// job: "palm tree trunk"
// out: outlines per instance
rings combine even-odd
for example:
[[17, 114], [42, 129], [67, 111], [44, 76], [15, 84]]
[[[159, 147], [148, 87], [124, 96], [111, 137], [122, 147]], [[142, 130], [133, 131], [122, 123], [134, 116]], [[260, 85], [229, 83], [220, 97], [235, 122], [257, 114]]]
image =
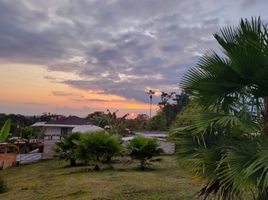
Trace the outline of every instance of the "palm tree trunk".
[[263, 126], [263, 134], [268, 136], [268, 97], [264, 97], [264, 103], [263, 118], [264, 119]]

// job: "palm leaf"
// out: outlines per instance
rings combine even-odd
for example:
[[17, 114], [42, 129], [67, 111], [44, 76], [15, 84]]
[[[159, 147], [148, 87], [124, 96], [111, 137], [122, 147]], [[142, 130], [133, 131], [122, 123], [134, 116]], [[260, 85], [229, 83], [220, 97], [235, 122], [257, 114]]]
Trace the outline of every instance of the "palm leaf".
[[7, 120], [4, 124], [0, 132], [0, 141], [5, 141], [7, 139], [9, 132], [11, 128], [11, 120]]

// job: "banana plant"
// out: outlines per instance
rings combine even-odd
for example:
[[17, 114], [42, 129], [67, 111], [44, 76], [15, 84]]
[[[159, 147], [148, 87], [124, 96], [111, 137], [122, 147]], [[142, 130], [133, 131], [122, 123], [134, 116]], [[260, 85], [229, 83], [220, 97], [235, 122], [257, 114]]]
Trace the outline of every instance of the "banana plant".
[[7, 139], [11, 126], [11, 120], [9, 119], [7, 120], [6, 121], [3, 126], [0, 132], [0, 141], [5, 141]]

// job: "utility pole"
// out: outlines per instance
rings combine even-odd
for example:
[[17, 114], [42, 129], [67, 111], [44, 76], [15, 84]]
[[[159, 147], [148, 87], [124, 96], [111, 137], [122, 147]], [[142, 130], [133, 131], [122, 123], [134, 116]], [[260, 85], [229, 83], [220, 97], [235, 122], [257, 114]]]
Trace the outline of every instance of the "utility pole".
[[150, 119], [151, 117], [152, 103], [152, 98], [153, 94], [154, 94], [156, 93], [152, 90], [150, 90], [146, 93], [149, 95], [150, 101]]

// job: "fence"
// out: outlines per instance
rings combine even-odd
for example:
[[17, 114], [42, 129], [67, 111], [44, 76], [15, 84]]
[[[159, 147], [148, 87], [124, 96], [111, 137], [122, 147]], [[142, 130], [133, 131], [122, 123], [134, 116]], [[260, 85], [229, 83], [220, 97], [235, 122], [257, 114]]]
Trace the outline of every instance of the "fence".
[[20, 164], [24, 164], [34, 162], [38, 162], [36, 161], [42, 160], [42, 153], [28, 153], [26, 154], [17, 154], [16, 161], [16, 162]]

